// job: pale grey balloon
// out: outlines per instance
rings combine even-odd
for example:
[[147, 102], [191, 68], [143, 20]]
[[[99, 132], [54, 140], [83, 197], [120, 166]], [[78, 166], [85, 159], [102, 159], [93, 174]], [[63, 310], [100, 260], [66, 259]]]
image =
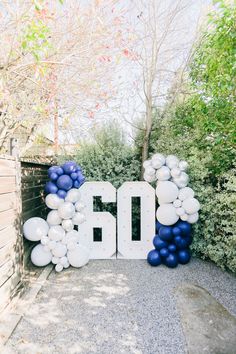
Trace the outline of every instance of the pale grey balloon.
[[31, 241], [38, 241], [42, 238], [46, 236], [47, 236], [48, 230], [49, 230], [49, 226], [47, 222], [43, 219], [39, 217], [32, 217], [25, 222], [23, 226], [23, 233], [26, 239], [27, 239]]
[[47, 251], [43, 248], [46, 247], [41, 244], [37, 244], [33, 249], [31, 253], [31, 259], [32, 263], [36, 266], [41, 267], [48, 265], [51, 261], [52, 259], [52, 255], [50, 251]]
[[157, 186], [156, 189], [156, 196], [157, 194], [159, 204], [170, 203], [175, 201], [178, 195], [178, 189], [174, 183], [169, 181], [160, 181]]
[[176, 208], [171, 204], [163, 204], [159, 206], [156, 213], [157, 220], [162, 224], [168, 226], [175, 224], [178, 221], [179, 217], [176, 213]]
[[199, 211], [200, 207], [200, 204], [196, 198], [188, 198], [183, 201], [182, 206], [188, 214], [193, 214]]
[[162, 166], [161, 168], [156, 171], [156, 178], [161, 181], [164, 181], [170, 179], [171, 175], [170, 174], [170, 169], [166, 166]]

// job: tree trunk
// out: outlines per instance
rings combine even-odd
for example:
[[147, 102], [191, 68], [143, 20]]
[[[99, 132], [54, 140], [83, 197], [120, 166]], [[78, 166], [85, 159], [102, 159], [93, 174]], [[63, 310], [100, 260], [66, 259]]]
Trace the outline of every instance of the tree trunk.
[[146, 106], [146, 122], [145, 133], [143, 141], [142, 150], [142, 157], [141, 176], [141, 180], [143, 180], [144, 170], [143, 166], [143, 162], [148, 159], [149, 146], [150, 142], [150, 138], [152, 127], [152, 121], [153, 123], [152, 116], [152, 110], [151, 99], [147, 99]]

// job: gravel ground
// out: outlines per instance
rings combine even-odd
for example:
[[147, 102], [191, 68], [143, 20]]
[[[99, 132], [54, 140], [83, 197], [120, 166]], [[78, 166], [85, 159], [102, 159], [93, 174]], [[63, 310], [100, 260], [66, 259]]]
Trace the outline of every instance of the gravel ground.
[[43, 354], [66, 354], [79, 353], [88, 354], [92, 353], [103, 354], [186, 354], [186, 346], [179, 315], [176, 308], [174, 289], [184, 283], [200, 285], [210, 292], [213, 296], [233, 314], [236, 315], [236, 286], [235, 277], [211, 264], [194, 258], [188, 266], [179, 266], [175, 269], [169, 269], [163, 266], [152, 268], [144, 260], [112, 260], [92, 261], [86, 266], [79, 270], [71, 268], [59, 274], [52, 272], [45, 286], [40, 292], [36, 300], [28, 310], [6, 345], [6, 353]]

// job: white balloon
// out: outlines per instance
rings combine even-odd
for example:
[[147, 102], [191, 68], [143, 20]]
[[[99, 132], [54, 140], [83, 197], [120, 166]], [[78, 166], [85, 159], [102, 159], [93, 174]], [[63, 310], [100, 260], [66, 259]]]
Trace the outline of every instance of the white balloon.
[[69, 231], [73, 230], [74, 226], [74, 225], [71, 219], [67, 219], [62, 221], [62, 226], [65, 231], [69, 232]]
[[48, 208], [53, 209], [58, 209], [59, 205], [63, 203], [65, 201], [61, 198], [59, 198], [57, 194], [48, 194], [45, 199], [45, 202], [48, 207]]
[[63, 244], [61, 243], [57, 243], [56, 247], [52, 249], [52, 252], [53, 256], [60, 258], [66, 255], [67, 251], [67, 247]]
[[180, 216], [180, 219], [183, 221], [187, 221], [188, 219], [188, 214], [184, 213], [184, 214]]
[[171, 175], [170, 174], [170, 169], [166, 166], [162, 166], [161, 168], [156, 171], [156, 178], [161, 181], [164, 181], [170, 179]]
[[75, 230], [71, 230], [73, 231], [68, 232], [66, 235], [67, 240], [75, 239], [77, 243], [79, 240], [79, 232]]
[[61, 272], [63, 269], [63, 265], [59, 263], [55, 266], [55, 271], [57, 272]]
[[48, 223], [43, 219], [39, 217], [32, 217], [25, 222], [23, 226], [23, 231], [25, 238], [31, 241], [38, 241], [43, 237], [47, 236], [48, 231], [49, 227]]
[[181, 171], [186, 171], [188, 168], [188, 163], [185, 161], [183, 160], [179, 162], [179, 166], [178, 166]]
[[82, 203], [78, 201], [78, 202], [75, 203], [75, 207], [76, 211], [82, 211], [85, 207], [86, 206]]
[[68, 261], [66, 262], [68, 263], [64, 264], [63, 268], [67, 269], [65, 268], [69, 268], [70, 265]]
[[181, 207], [182, 203], [179, 199], [176, 199], [173, 203], [174, 207], [177, 208]]
[[178, 221], [179, 217], [176, 213], [176, 208], [171, 204], [161, 204], [157, 210], [156, 215], [157, 219], [161, 224], [169, 226], [174, 224]]
[[191, 224], [196, 223], [198, 221], [199, 217], [199, 215], [197, 211], [196, 213], [189, 215], [187, 221]]
[[173, 168], [172, 168], [170, 172], [172, 177], [175, 178], [179, 177], [181, 173], [181, 170], [179, 168], [175, 167]]
[[66, 202], [76, 203], [81, 198], [81, 194], [79, 190], [74, 188], [73, 188], [68, 191], [66, 196], [65, 199]]
[[89, 259], [89, 249], [79, 244], [77, 244], [75, 248], [76, 249], [70, 250], [68, 251], [67, 255], [69, 263], [74, 267], [81, 267], [88, 263]]
[[64, 256], [59, 259], [60, 265], [61, 263], [64, 268], [64, 264], [65, 266], [68, 262], [68, 258], [65, 256]]
[[180, 176], [176, 178], [173, 179], [173, 181], [179, 188], [183, 188], [186, 187], [189, 181], [189, 177], [185, 172], [181, 172]]
[[66, 245], [69, 240], [66, 236], [62, 238], [64, 239], [61, 240], [61, 243]]
[[165, 159], [164, 155], [160, 154], [161, 153], [157, 153], [152, 156], [152, 161], [155, 160], [160, 160], [163, 166], [165, 163]]
[[54, 264], [58, 264], [60, 259], [57, 257], [52, 257], [52, 263]]
[[166, 166], [167, 166], [171, 169], [176, 168], [174, 167], [178, 167], [179, 161], [179, 159], [174, 155], [168, 155], [166, 158]]
[[48, 246], [50, 250], [52, 250], [56, 247], [57, 243], [56, 241], [52, 240], [50, 241], [49, 241], [48, 245], [46, 246]]
[[74, 203], [69, 202], [65, 202], [59, 206], [58, 211], [59, 216], [63, 219], [71, 219], [75, 213], [75, 208], [73, 204]]
[[49, 212], [47, 218], [47, 222], [50, 226], [57, 225], [61, 224], [62, 220], [59, 215], [58, 212], [58, 210], [53, 210]]
[[193, 189], [190, 188], [190, 187], [187, 187], [180, 189], [179, 193], [178, 198], [182, 201], [188, 198], [192, 198], [194, 197], [194, 193]]
[[72, 219], [73, 224], [75, 225], [79, 225], [81, 224], [86, 220], [85, 215], [79, 212], [76, 212]]
[[49, 249], [48, 243], [47, 245], [43, 245], [43, 249], [47, 252], [50, 252], [50, 247]]
[[174, 183], [169, 181], [162, 181], [157, 184], [156, 193], [156, 194], [158, 198], [158, 202], [161, 206], [161, 204], [170, 203], [176, 200], [176, 199], [178, 195], [178, 189]]
[[197, 199], [193, 198], [188, 198], [183, 201], [182, 206], [188, 214], [193, 214], [197, 212], [200, 208], [200, 204]]
[[176, 213], [179, 217], [180, 216], [185, 214], [185, 210], [181, 207], [176, 209]]
[[149, 166], [151, 166], [151, 160], [147, 160], [143, 162], [143, 167], [146, 168]]
[[67, 249], [70, 250], [70, 251], [75, 249], [77, 244], [75, 241], [71, 240], [69, 240], [67, 244]]
[[145, 169], [145, 174], [149, 176], [154, 176], [156, 171], [155, 170], [153, 167], [149, 166]]
[[42, 236], [41, 243], [41, 244], [45, 246], [46, 245], [48, 244], [50, 240], [49, 237], [45, 236], [43, 238]]
[[55, 226], [51, 226], [48, 232], [48, 235], [51, 240], [58, 241], [62, 240], [62, 239], [65, 235], [65, 230], [61, 227], [63, 226], [57, 225], [53, 225]]
[[40, 267], [48, 265], [51, 261], [52, 259], [52, 255], [50, 251], [47, 251], [43, 248], [46, 247], [41, 244], [37, 244], [33, 249], [31, 253], [31, 260], [33, 264]]
[[143, 176], [145, 181], [146, 181], [150, 183], [155, 181], [156, 180], [156, 176], [155, 175], [151, 176], [150, 176], [145, 173], [144, 172], [144, 176]]

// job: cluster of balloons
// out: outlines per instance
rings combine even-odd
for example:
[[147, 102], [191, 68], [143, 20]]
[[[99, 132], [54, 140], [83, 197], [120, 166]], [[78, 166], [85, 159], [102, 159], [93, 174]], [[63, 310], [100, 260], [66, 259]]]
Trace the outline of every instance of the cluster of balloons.
[[163, 225], [158, 222], [156, 224], [156, 229], [157, 233], [153, 240], [153, 244], [156, 249], [149, 251], [147, 259], [149, 264], [153, 266], [157, 266], [163, 264], [168, 267], [173, 268], [179, 264], [186, 264], [190, 261], [191, 255], [189, 248], [192, 241], [191, 232], [191, 225], [187, 222], [182, 221], [178, 221], [175, 225], [169, 226]]
[[185, 161], [180, 161], [175, 155], [168, 155], [165, 159], [164, 155], [158, 153], [152, 156], [150, 160], [145, 161], [143, 165], [145, 169], [144, 178], [147, 182], [152, 182], [157, 181], [156, 188], [156, 193], [158, 200], [159, 206], [156, 213], [157, 220], [162, 224], [168, 226], [173, 225], [180, 219], [189, 223], [192, 224], [197, 222], [199, 217], [198, 212], [200, 208], [200, 205], [198, 201], [194, 196], [194, 192], [191, 188], [187, 187], [189, 181], [189, 177], [186, 171], [188, 167], [188, 163]]
[[157, 152], [150, 160], [145, 161], [143, 165], [145, 170], [144, 179], [148, 182], [156, 182], [156, 194], [159, 205], [156, 212], [157, 224], [157, 234], [154, 238], [153, 242], [155, 249], [149, 252], [147, 260], [151, 265], [156, 266], [163, 263], [169, 267], [176, 267], [179, 263], [184, 264], [188, 263], [191, 257], [189, 247], [192, 241], [191, 232], [191, 224], [198, 222], [200, 205], [198, 201], [194, 196], [194, 192], [191, 188], [187, 186], [190, 178], [186, 172], [188, 168], [188, 164], [185, 160], [180, 160], [174, 155], [165, 156]]
[[45, 187], [45, 191], [48, 195], [50, 193], [53, 194], [57, 194], [61, 198], [65, 198], [68, 191], [72, 188], [78, 188], [84, 183], [85, 179], [81, 167], [72, 161], [66, 161], [63, 165], [59, 166], [53, 166], [49, 168], [48, 173], [50, 181], [46, 183]]
[[[78, 189], [85, 180], [80, 167], [70, 160], [60, 167], [54, 166], [49, 169], [49, 175], [50, 179], [56, 182], [51, 181], [47, 183], [45, 189], [48, 194], [45, 199], [46, 206], [51, 210], [48, 214], [46, 220], [38, 217], [34, 217], [27, 220], [23, 226], [23, 232], [26, 239], [33, 241], [40, 241], [40, 243], [34, 247], [31, 253], [31, 260], [34, 265], [39, 266], [45, 266], [51, 262], [56, 265], [54, 269], [58, 272], [70, 266], [77, 267], [81, 267], [89, 261], [89, 250], [79, 243], [79, 232], [74, 229], [85, 221], [85, 217], [83, 213], [84, 206], [81, 202], [81, 194]], [[73, 172], [77, 177], [73, 180]], [[79, 184], [74, 184], [80, 179]]]

